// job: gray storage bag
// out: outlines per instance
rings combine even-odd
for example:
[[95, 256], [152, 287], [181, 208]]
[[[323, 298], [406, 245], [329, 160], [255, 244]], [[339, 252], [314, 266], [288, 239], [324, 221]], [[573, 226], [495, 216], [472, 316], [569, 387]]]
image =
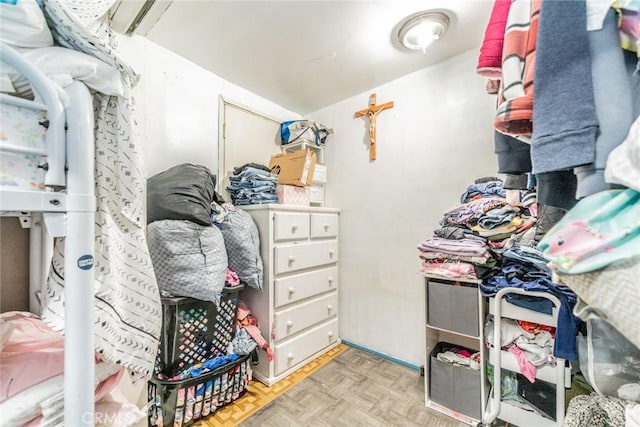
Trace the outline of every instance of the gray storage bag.
[[160, 291], [166, 295], [190, 297], [219, 303], [220, 295], [225, 283], [226, 271], [228, 265], [224, 239], [219, 229], [213, 226], [203, 226], [189, 221], [169, 220], [161, 220], [149, 224], [147, 228], [147, 239], [154, 270]]
[[222, 232], [227, 253], [229, 268], [236, 273], [241, 281], [258, 290], [263, 290], [263, 265], [260, 253], [260, 241], [258, 229], [250, 215], [246, 212], [230, 204], [221, 205], [214, 203], [211, 207], [215, 213], [214, 222]]

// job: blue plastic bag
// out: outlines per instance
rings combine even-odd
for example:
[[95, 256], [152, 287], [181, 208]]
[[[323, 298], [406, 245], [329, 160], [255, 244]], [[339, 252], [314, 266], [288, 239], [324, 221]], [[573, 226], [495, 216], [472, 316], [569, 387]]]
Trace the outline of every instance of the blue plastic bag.
[[280, 128], [281, 140], [281, 144], [285, 145], [296, 142], [305, 141], [318, 145], [324, 145], [328, 136], [334, 131], [316, 122], [308, 120], [298, 120], [296, 121], [289, 121], [281, 123]]

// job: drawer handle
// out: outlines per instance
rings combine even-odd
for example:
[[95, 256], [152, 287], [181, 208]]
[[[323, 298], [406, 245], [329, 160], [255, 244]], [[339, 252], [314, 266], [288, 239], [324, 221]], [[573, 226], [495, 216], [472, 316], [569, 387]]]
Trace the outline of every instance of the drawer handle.
[[326, 223], [322, 226], [324, 226], [325, 231], [328, 231], [329, 227], [329, 224]]
[[335, 250], [333, 249], [329, 249], [329, 251], [328, 252], [330, 257], [333, 257], [334, 253], [335, 255]]
[[294, 287], [290, 287], [289, 290], [289, 294], [293, 294], [295, 293], [295, 289]]
[[334, 280], [335, 279], [331, 276], [328, 277], [328, 281], [331, 285], [332, 284]]
[[293, 323], [290, 319], [286, 324], [287, 328], [291, 328], [293, 327]]
[[293, 353], [288, 353], [287, 358], [290, 361], [294, 359], [294, 357]]
[[292, 232], [294, 232], [299, 228], [297, 224], [293, 224], [291, 228], [292, 230]]
[[334, 305], [330, 304], [327, 306], [328, 311], [332, 311], [334, 307], [332, 306]]
[[328, 332], [328, 336], [330, 339], [333, 338], [333, 333], [334, 332], [330, 331]]
[[294, 256], [290, 256], [288, 259], [289, 264], [290, 263], [293, 263], [295, 261], [295, 257]]

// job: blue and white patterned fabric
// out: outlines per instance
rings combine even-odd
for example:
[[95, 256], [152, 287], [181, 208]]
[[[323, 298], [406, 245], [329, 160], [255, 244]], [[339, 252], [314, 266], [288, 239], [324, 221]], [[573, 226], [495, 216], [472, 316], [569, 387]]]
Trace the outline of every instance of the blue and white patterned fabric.
[[[77, 0], [44, 1], [44, 12], [56, 44], [94, 56], [122, 73], [124, 96], [108, 96], [97, 92], [94, 97], [95, 135], [96, 219], [95, 290], [94, 325], [96, 348], [106, 360], [120, 364], [139, 374], [150, 376], [153, 371], [159, 341], [162, 315], [160, 297], [145, 236], [144, 193], [146, 181], [144, 162], [144, 147], [140, 142], [136, 124], [131, 89], [139, 79], [132, 68], [118, 57], [114, 34], [108, 22], [108, 10], [116, 0], [81, 1]], [[56, 239], [52, 267], [43, 297], [42, 319], [55, 330], [64, 331], [64, 278], [63, 239]]]

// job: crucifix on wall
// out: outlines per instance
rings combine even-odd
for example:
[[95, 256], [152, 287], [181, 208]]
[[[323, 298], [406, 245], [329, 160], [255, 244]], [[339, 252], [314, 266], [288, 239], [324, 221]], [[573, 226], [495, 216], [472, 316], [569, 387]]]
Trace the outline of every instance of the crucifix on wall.
[[369, 96], [369, 104], [367, 108], [355, 112], [354, 115], [356, 118], [360, 117], [367, 116], [369, 121], [370, 156], [370, 160], [376, 160], [376, 123], [377, 115], [382, 111], [386, 109], [393, 108], [394, 104], [393, 101], [378, 105], [376, 105], [376, 94], [374, 93]]

